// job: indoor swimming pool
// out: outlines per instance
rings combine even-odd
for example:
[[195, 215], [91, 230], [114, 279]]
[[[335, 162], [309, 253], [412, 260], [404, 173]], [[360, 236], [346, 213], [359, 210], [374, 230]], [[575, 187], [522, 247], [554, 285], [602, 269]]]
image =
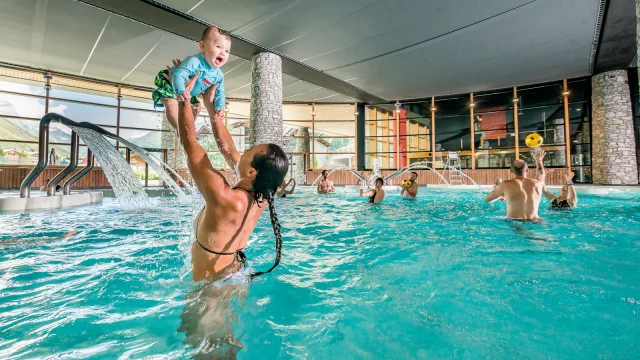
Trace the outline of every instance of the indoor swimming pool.
[[[640, 353], [640, 195], [620, 192], [606, 195], [581, 195], [577, 210], [552, 212], [546, 199], [541, 202], [542, 224], [521, 223], [505, 220], [505, 203], [483, 203], [484, 190], [421, 189], [417, 200], [406, 200], [391, 192], [382, 204], [372, 205], [352, 191], [341, 189], [336, 194], [321, 196], [308, 187], [276, 202], [284, 240], [281, 265], [272, 273], [255, 279], [251, 284], [195, 284], [191, 279], [190, 245], [191, 219], [198, 206], [196, 200], [180, 203], [173, 197], [152, 197], [150, 208], [137, 211], [123, 211], [115, 198], [106, 198], [102, 204], [47, 212], [0, 215], [0, 359], [63, 358], [184, 358], [212, 350], [201, 338], [216, 338], [221, 323], [242, 359], [354, 359], [377, 358], [414, 359], [469, 358], [634, 358]], [[274, 238], [266, 212], [249, 241], [246, 252], [252, 267], [261, 270], [273, 264]]]

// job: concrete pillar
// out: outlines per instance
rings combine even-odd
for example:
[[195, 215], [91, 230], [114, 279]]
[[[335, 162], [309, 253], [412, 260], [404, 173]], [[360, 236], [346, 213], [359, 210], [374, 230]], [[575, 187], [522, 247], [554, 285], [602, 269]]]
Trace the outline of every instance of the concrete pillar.
[[253, 56], [252, 63], [251, 99], [250, 108], [250, 127], [249, 142], [251, 146], [258, 144], [273, 143], [283, 147], [282, 85], [282, 65], [281, 58], [274, 54], [265, 52]]
[[167, 149], [167, 165], [172, 168], [174, 168], [174, 145], [177, 149], [177, 155], [176, 168], [187, 168], [185, 155], [179, 143], [179, 139], [176, 145], [174, 138], [177, 134], [175, 130], [168, 121], [165, 114], [163, 112], [162, 119], [162, 130], [166, 130], [161, 133], [161, 148]]
[[[305, 158], [308, 155], [293, 155], [293, 176], [298, 184], [305, 184], [306, 174]], [[299, 153], [310, 153], [310, 138], [296, 138], [296, 147], [294, 152]], [[309, 128], [303, 127], [296, 132], [296, 136], [300, 136], [309, 137], [310, 133]]]
[[636, 148], [634, 136], [634, 128], [627, 71], [623, 70], [617, 70], [599, 74], [592, 77], [592, 163], [593, 184], [638, 184], [638, 173], [636, 163]]

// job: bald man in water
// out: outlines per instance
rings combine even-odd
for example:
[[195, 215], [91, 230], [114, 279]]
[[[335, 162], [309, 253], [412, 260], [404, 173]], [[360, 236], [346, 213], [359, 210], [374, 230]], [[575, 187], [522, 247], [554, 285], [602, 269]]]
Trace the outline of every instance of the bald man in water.
[[540, 149], [534, 156], [537, 169], [536, 179], [527, 179], [528, 167], [526, 162], [520, 159], [513, 161], [511, 168], [513, 174], [515, 178], [501, 182], [496, 186], [494, 190], [485, 197], [485, 202], [491, 202], [503, 198], [507, 201], [507, 217], [518, 220], [529, 221], [540, 221], [538, 214], [538, 209], [545, 184], [544, 183], [546, 173], [543, 164], [543, 160], [546, 153]]

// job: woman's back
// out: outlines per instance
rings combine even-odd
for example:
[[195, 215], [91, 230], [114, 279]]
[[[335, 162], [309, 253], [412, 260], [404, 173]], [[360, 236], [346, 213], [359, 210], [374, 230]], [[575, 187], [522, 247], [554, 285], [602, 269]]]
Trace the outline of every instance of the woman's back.
[[[251, 193], [241, 189], [230, 189], [229, 200], [223, 204], [211, 202], [206, 203], [205, 207], [196, 219], [195, 230], [194, 234], [197, 240], [192, 248], [193, 278], [197, 281], [209, 278], [215, 278], [224, 277], [228, 271], [234, 272], [243, 265], [236, 253], [245, 247], [249, 237], [253, 231], [264, 210], [265, 204], [258, 206]], [[219, 255], [211, 253], [207, 250], [219, 253], [225, 253], [233, 255]], [[203, 249], [202, 244], [208, 250]]]

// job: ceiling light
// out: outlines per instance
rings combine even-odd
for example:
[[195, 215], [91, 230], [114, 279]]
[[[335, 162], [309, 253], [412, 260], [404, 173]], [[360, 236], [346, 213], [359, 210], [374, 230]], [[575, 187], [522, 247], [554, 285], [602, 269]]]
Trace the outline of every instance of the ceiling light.
[[314, 116], [315, 118], [316, 114], [315, 112], [314, 112], [312, 112], [312, 116]]
[[581, 111], [583, 109], [579, 108], [577, 109], [575, 110], [577, 111]]
[[436, 108], [435, 107], [431, 107], [431, 111], [436, 111]]
[[515, 103], [519, 102], [519, 99], [518, 98], [514, 98], [513, 101]]
[[356, 111], [355, 113], [354, 111], [354, 116], [358, 116], [359, 114], [360, 113]]
[[566, 91], [562, 93], [563, 96], [567, 96], [571, 93], [568, 91]]
[[472, 103], [471, 102], [470, 107], [475, 107], [475, 105], [476, 104]]
[[399, 108], [401, 105], [399, 101], [396, 101], [395, 106], [397, 108]]

